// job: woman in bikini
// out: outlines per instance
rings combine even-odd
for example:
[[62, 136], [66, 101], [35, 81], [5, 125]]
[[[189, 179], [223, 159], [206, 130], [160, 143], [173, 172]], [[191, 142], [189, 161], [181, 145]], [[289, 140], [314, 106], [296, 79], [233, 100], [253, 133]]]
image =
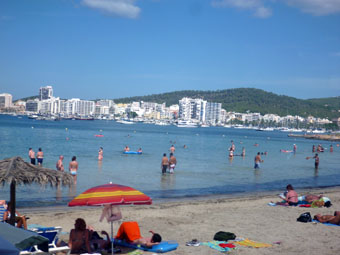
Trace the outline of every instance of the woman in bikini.
[[77, 181], [77, 176], [78, 164], [76, 160], [76, 156], [74, 156], [73, 155], [72, 160], [69, 164], [69, 169], [70, 173], [73, 177], [74, 181], [74, 185], [76, 185]]
[[91, 253], [90, 242], [89, 243], [90, 237], [90, 231], [86, 228], [86, 224], [84, 220], [85, 219], [79, 218], [75, 220], [75, 225], [74, 223], [75, 228], [71, 230], [69, 238], [68, 246], [69, 246], [71, 250], [71, 254]]

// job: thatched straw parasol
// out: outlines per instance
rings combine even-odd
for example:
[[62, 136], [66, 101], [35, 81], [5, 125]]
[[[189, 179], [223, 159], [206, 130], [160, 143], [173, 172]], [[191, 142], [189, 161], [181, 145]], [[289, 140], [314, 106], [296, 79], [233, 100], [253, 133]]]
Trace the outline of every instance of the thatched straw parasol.
[[16, 203], [15, 194], [16, 184], [30, 184], [35, 182], [43, 186], [49, 184], [52, 186], [63, 185], [69, 186], [73, 185], [73, 179], [71, 174], [37, 166], [31, 164], [26, 162], [20, 157], [12, 157], [0, 161], [0, 182], [3, 186], [6, 183], [10, 184], [10, 199], [12, 207], [11, 208], [11, 213], [10, 224], [15, 225], [15, 207]]

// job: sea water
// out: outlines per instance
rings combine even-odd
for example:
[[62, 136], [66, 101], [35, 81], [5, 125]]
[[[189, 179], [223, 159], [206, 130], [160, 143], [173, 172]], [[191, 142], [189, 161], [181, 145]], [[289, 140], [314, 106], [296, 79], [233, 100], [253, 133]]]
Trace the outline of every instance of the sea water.
[[[65, 204], [75, 196], [89, 188], [110, 182], [130, 186], [142, 191], [156, 200], [178, 199], [214, 195], [249, 193], [255, 192], [284, 190], [286, 185], [290, 183], [296, 188], [308, 188], [340, 185], [340, 150], [336, 143], [287, 137], [287, 133], [276, 131], [271, 132], [220, 127], [198, 128], [181, 128], [174, 126], [161, 126], [139, 123], [128, 125], [113, 121], [97, 120], [93, 121], [77, 120], [46, 121], [29, 119], [24, 116], [19, 118], [15, 116], [0, 115], [0, 159], [19, 156], [28, 162], [28, 148], [32, 147], [35, 152], [42, 148], [44, 155], [43, 167], [54, 169], [59, 155], [64, 155], [65, 172], [72, 157], [76, 155], [79, 165], [77, 186], [71, 189], [64, 187], [60, 189], [48, 187], [41, 187], [37, 184], [17, 186], [17, 205], [22, 206], [40, 206]], [[175, 155], [178, 163], [174, 174], [161, 175], [161, 161], [163, 153], [169, 154], [169, 149], [172, 144], [176, 147]], [[313, 156], [312, 145], [321, 143], [327, 150], [320, 154], [320, 165], [318, 170], [314, 170], [314, 160], [305, 158]], [[244, 146], [246, 152], [246, 157], [235, 156], [231, 161], [228, 156], [228, 150], [231, 145], [232, 140], [236, 147], [235, 154], [240, 155]], [[264, 161], [259, 170], [254, 170], [254, 158], [257, 152], [267, 152], [267, 155], [260, 155]], [[126, 155], [122, 153], [127, 144], [133, 152], [142, 147], [143, 155]], [[9, 185], [5, 184], [0, 190], [0, 199], [9, 199]], [[280, 149], [293, 150], [293, 143], [297, 145], [297, 153], [281, 153]], [[104, 150], [104, 158], [102, 162], [98, 161], [98, 151], [101, 146]], [[332, 143], [335, 152], [330, 153], [329, 148]], [[100, 133], [104, 137], [95, 137]]]

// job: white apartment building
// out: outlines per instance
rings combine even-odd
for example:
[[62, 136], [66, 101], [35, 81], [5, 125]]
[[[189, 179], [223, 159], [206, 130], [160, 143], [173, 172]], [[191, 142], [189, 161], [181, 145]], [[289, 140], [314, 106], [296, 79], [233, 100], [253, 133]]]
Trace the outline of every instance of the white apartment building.
[[179, 101], [179, 118], [183, 120], [190, 120], [203, 121], [204, 123], [206, 116], [206, 106], [207, 102], [202, 99], [194, 99], [185, 97], [180, 100]]
[[221, 110], [222, 104], [220, 103], [208, 102], [206, 103], [205, 112], [205, 122], [213, 124], [216, 124], [221, 122]]
[[40, 87], [39, 94], [39, 96], [40, 100], [44, 100], [49, 99], [53, 97], [53, 90], [52, 86], [48, 86], [44, 87]]
[[7, 93], [2, 93], [4, 94], [0, 94], [0, 108], [8, 108], [12, 106], [12, 95]]

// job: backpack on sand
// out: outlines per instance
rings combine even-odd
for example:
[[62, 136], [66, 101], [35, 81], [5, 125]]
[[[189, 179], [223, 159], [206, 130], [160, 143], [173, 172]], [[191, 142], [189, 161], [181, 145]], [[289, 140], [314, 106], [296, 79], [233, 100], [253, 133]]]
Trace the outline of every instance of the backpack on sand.
[[308, 222], [312, 222], [312, 218], [310, 212], [305, 212], [307, 213], [302, 213], [297, 219], [297, 221], [306, 223]]
[[236, 237], [237, 236], [233, 233], [221, 231], [217, 232], [214, 236], [214, 240], [219, 241], [223, 241], [234, 240]]

